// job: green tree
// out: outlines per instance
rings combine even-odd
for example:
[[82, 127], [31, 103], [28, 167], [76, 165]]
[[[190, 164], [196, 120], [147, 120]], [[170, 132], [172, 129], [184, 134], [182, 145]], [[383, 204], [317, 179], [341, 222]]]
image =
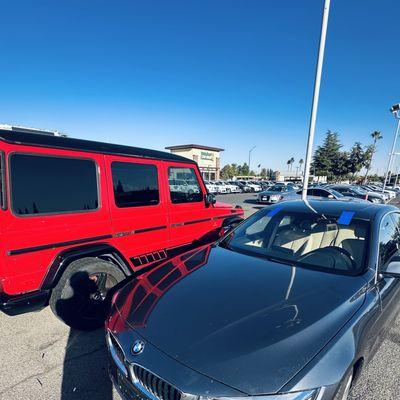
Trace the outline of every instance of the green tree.
[[374, 154], [375, 154], [377, 145], [377, 141], [382, 139], [383, 137], [380, 131], [375, 131], [370, 134], [373, 140], [373, 145], [369, 146], [369, 150], [366, 159], [365, 168], [366, 166], [366, 171], [363, 182], [366, 183], [368, 178], [368, 175], [370, 171]]
[[[317, 176], [327, 176], [328, 180], [331, 181], [335, 179], [335, 166], [341, 156], [340, 150], [342, 146], [340, 142], [338, 137], [338, 133], [328, 130], [325, 137], [324, 141], [322, 145], [318, 146], [314, 154], [313, 161], [313, 168]], [[341, 171], [343, 169], [341, 167], [336, 169]]]
[[238, 165], [236, 163], [232, 163], [231, 166], [231, 168], [233, 176], [235, 176], [239, 175], [238, 172]]
[[266, 168], [262, 168], [260, 172], [260, 175], [264, 180], [267, 176], [267, 172]]
[[222, 179], [229, 179], [233, 177], [232, 169], [231, 165], [227, 164], [221, 169], [221, 170], [220, 174]]
[[350, 175], [351, 173], [354, 180], [356, 173], [360, 172], [360, 171], [363, 167], [364, 166], [366, 153], [361, 143], [360, 142], [356, 142], [353, 146], [350, 151], [348, 166], [348, 172]]
[[339, 152], [336, 162], [333, 165], [331, 170], [333, 175], [332, 179], [336, 181], [347, 178], [349, 174], [349, 153], [344, 151], [345, 152]]
[[247, 163], [244, 163], [241, 167], [241, 175], [248, 176], [250, 171], [249, 170], [249, 165], [248, 167]]

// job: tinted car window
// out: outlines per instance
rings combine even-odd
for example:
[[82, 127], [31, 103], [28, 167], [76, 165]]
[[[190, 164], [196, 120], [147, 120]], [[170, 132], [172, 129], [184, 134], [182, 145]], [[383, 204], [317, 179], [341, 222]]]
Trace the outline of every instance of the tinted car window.
[[121, 162], [113, 162], [111, 167], [112, 173], [115, 203], [118, 207], [133, 207], [155, 205], [159, 203], [159, 195], [157, 169], [156, 165]]
[[[391, 258], [398, 253], [399, 239], [399, 230], [394, 221], [392, 215], [388, 215], [383, 218], [380, 228], [379, 245], [379, 255], [380, 269], [385, 270]], [[396, 219], [397, 222], [399, 216], [397, 215]]]
[[314, 195], [320, 197], [325, 197], [325, 198], [329, 197], [330, 193], [324, 190], [320, 189], [314, 189]]
[[195, 171], [191, 168], [179, 167], [169, 167], [169, 180], [170, 194], [172, 203], [182, 203], [199, 202], [203, 200], [203, 194], [200, 187]]
[[25, 215], [70, 212], [93, 210], [98, 208], [98, 194], [96, 164], [92, 160], [22, 154], [13, 154], [10, 159], [11, 190], [12, 206], [14, 212], [19, 215]]

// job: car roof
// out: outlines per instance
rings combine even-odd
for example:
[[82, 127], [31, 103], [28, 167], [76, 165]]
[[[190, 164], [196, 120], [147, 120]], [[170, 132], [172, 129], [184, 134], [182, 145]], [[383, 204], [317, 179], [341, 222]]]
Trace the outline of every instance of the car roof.
[[29, 145], [42, 147], [89, 152], [127, 156], [132, 156], [144, 158], [191, 163], [196, 163], [187, 158], [174, 154], [161, 151], [108, 143], [73, 138], [40, 134], [24, 132], [5, 130], [0, 129], [0, 140], [8, 143]]
[[391, 211], [399, 211], [397, 207], [391, 205], [375, 204], [368, 202], [358, 202], [334, 200], [309, 200], [307, 203], [301, 200], [297, 200], [295, 201], [290, 201], [279, 203], [271, 207], [279, 207], [287, 211], [298, 212], [311, 212], [313, 208], [318, 214], [325, 214], [333, 216], [340, 216], [343, 211], [354, 211], [354, 217], [357, 218], [371, 220], [387, 213]]

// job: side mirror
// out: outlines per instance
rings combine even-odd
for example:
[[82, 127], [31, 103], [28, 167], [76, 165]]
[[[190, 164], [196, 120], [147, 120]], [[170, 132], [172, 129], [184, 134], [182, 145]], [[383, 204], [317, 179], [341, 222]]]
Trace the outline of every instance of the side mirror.
[[234, 226], [228, 225], [221, 227], [219, 234], [219, 236], [220, 238], [224, 236], [229, 233], [229, 232], [233, 230]]
[[216, 202], [216, 197], [213, 195], [215, 194], [207, 193], [205, 197], [205, 203], [207, 207], [211, 205], [214, 205]]
[[400, 257], [394, 257], [389, 263], [385, 271], [381, 271], [380, 274], [387, 277], [400, 278]]
[[330, 193], [327, 197], [330, 199], [334, 199], [334, 196], [331, 194]]

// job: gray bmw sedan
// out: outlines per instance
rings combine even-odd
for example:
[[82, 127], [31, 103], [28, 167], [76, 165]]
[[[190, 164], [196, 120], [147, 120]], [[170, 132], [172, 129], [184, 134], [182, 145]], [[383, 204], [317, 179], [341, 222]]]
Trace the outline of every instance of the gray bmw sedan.
[[106, 333], [110, 356], [110, 376], [123, 399], [178, 400], [343, 400], [348, 399], [351, 387], [379, 346], [392, 321], [399, 312], [400, 288], [400, 213], [396, 207], [362, 203], [334, 201], [283, 202], [263, 209], [228, 233], [215, 245], [202, 247], [182, 254], [142, 273], [138, 271], [134, 278], [114, 295], [110, 315], [106, 322]]

